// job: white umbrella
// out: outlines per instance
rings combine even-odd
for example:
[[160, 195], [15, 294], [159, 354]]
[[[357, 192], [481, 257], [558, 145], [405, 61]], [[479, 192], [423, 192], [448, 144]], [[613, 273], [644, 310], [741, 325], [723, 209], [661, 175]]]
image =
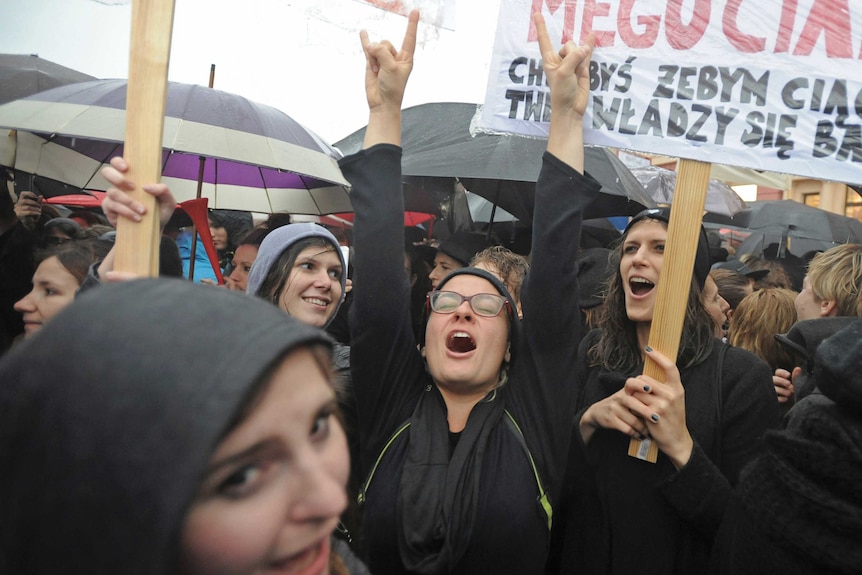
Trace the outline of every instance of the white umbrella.
[[[633, 173], [653, 200], [659, 205], [672, 205], [677, 172], [656, 166], [647, 166], [631, 169]], [[746, 205], [740, 196], [728, 185], [712, 178], [709, 182], [705, 204], [705, 211], [717, 214], [730, 216], [744, 209]]]
[[[270, 213], [279, 211], [319, 214], [351, 211], [347, 184], [337, 165], [339, 153], [315, 134], [279, 110], [253, 102], [241, 96], [200, 86], [170, 82], [168, 88], [163, 145], [163, 178], [180, 201], [196, 197], [202, 158], [203, 165], [201, 197], [208, 197], [210, 207]], [[105, 190], [108, 186], [99, 173], [103, 164], [123, 153], [122, 144], [125, 138], [125, 80], [101, 80], [75, 84], [46, 91], [0, 106], [0, 127], [9, 129], [0, 148], [0, 160], [16, 170], [64, 182], [83, 189]]]

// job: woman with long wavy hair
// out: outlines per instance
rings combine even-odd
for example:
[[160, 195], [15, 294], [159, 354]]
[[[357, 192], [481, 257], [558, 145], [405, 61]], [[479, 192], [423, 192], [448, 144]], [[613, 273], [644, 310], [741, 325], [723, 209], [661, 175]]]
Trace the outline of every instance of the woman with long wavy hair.
[[[667, 237], [669, 209], [652, 209], [632, 218], [614, 255], [618, 271], [609, 282], [604, 321], [582, 341], [578, 359], [578, 398], [568, 465], [564, 506], [554, 539], [561, 573], [700, 573], [706, 568], [712, 539], [741, 468], [758, 452], [760, 436], [777, 422], [778, 414], [768, 366], [747, 351], [730, 347], [714, 337], [714, 322], [703, 305], [701, 293], [710, 269], [706, 237], [701, 237], [688, 294], [680, 347], [674, 362], [648, 346]], [[629, 442], [632, 437], [654, 441], [660, 452], [655, 464], [628, 455]], [[653, 359], [664, 371], [664, 383], [642, 374], [645, 358]]]

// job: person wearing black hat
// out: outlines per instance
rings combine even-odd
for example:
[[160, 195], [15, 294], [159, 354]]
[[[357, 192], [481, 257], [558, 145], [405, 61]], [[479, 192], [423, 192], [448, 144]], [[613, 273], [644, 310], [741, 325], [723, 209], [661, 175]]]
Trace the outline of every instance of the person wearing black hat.
[[842, 318], [850, 321], [821, 343], [812, 359], [812, 382], [819, 392], [800, 400], [787, 415], [784, 430], [767, 433], [764, 452], [743, 470], [714, 547], [712, 573], [716, 575], [742, 575], [768, 573], [787, 575], [819, 574], [842, 575], [858, 574], [862, 565], [862, 460], [862, 318]]
[[501, 280], [487, 271], [469, 267], [450, 272], [428, 295], [423, 328], [414, 339], [409, 310], [409, 283], [403, 267], [403, 199], [400, 164], [401, 102], [415, 47], [418, 14], [413, 11], [401, 51], [386, 42], [372, 44], [362, 35], [366, 59], [366, 95], [370, 111], [363, 149], [339, 163], [352, 188], [356, 271], [351, 323], [351, 370], [356, 395], [363, 478], [363, 536], [359, 546], [374, 574], [542, 573], [568, 444], [576, 388], [572, 379], [579, 339], [577, 278], [574, 264], [584, 207], [598, 194], [599, 184], [583, 174], [583, 116], [589, 96], [589, 61], [592, 47], [567, 43], [559, 53], [553, 49], [542, 16], [534, 17], [553, 108], [547, 147], [536, 188], [531, 267], [522, 287], [524, 321], [518, 320], [513, 299]]
[[[607, 288], [605, 322], [581, 342], [578, 363], [578, 397], [568, 464], [563, 506], [554, 539], [554, 560], [557, 573], [655, 574], [703, 572], [707, 565], [712, 538], [721, 520], [722, 511], [740, 470], [758, 451], [761, 434], [778, 424], [778, 410], [767, 365], [749, 352], [730, 347], [714, 337], [714, 322], [703, 305], [701, 293], [710, 269], [707, 239], [703, 232], [695, 255], [694, 272], [688, 292], [680, 349], [675, 362], [648, 347], [669, 222], [668, 208], [645, 210], [631, 220], [614, 255], [615, 271]], [[655, 441], [660, 453], [654, 465], [627, 454], [631, 437]], [[642, 374], [646, 356], [655, 361], [665, 371], [664, 383]]]
[[613, 252], [609, 249], [600, 247], [586, 249], [580, 252], [577, 258], [580, 293], [579, 305], [581, 310], [583, 333], [599, 326], [599, 318], [604, 309], [604, 302], [607, 285], [615, 270], [611, 262]]
[[[814, 371], [816, 351], [823, 341], [845, 327], [855, 322], [857, 318], [850, 316], [835, 316], [802, 320], [795, 322], [787, 333], [777, 333], [773, 336], [777, 342], [783, 346], [787, 353], [792, 354], [796, 363], [792, 370], [784, 370], [781, 375], [792, 381], [789, 390], [786, 394], [789, 400], [800, 400], [816, 391], [816, 385], [812, 377]], [[780, 370], [776, 370], [774, 379], [778, 379]], [[776, 389], [780, 399], [782, 394], [776, 385]]]
[[493, 244], [484, 233], [465, 231], [459, 231], [440, 242], [434, 259], [433, 268], [429, 274], [432, 289], [436, 289], [442, 278], [452, 271], [469, 265], [474, 256]]
[[743, 275], [754, 283], [758, 281], [770, 273], [770, 269], [759, 269], [755, 270], [750, 268], [744, 263], [737, 259], [730, 259], [732, 260], [722, 261], [712, 265], [712, 270], [721, 269], [725, 269], [734, 271]]

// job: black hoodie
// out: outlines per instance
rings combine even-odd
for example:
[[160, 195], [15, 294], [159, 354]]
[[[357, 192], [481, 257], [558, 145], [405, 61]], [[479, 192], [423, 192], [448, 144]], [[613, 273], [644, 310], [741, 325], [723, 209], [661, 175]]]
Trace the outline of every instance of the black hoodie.
[[295, 321], [257, 298], [178, 280], [161, 279], [106, 286], [83, 295], [32, 337], [6, 355], [0, 368], [0, 574], [26, 573], [161, 574], [177, 572], [179, 535], [186, 511], [196, 492], [211, 453], [270, 368], [296, 346], [330, 342], [321, 331]]

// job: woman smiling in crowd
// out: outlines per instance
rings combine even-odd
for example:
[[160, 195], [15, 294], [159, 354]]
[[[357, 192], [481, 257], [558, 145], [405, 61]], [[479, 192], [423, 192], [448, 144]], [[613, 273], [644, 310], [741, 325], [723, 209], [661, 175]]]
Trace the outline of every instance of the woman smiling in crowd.
[[77, 290], [87, 276], [89, 268], [95, 259], [95, 247], [90, 240], [71, 240], [66, 243], [40, 252], [37, 256], [37, 267], [33, 277], [33, 288], [26, 296], [14, 304], [14, 309], [23, 315], [25, 327], [25, 337], [29, 337], [40, 329], [64, 308], [74, 301]]

